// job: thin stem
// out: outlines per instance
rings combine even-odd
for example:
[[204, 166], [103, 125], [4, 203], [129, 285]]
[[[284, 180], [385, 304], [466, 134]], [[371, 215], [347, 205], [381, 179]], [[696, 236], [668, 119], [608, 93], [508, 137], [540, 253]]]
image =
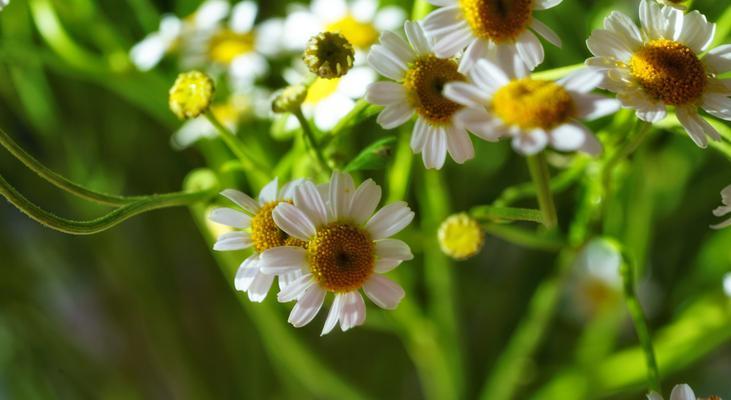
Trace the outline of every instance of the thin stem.
[[557, 252], [566, 246], [566, 242], [559, 237], [542, 235], [504, 224], [488, 223], [481, 225], [486, 233], [502, 239], [508, 242], [527, 248], [547, 251], [552, 252]]
[[331, 173], [332, 171], [326, 159], [319, 146], [311, 126], [305, 117], [301, 109], [301, 108], [293, 112], [294, 115], [300, 123], [305, 140], [312, 154], [319, 164], [323, 172]]
[[643, 121], [639, 121], [635, 127], [635, 133], [625, 142], [623, 146], [618, 149], [606, 163], [604, 166], [602, 174], [602, 183], [605, 189], [605, 193], [608, 193], [610, 189], [612, 174], [617, 165], [639, 148], [642, 143], [647, 137], [651, 131], [652, 124]]
[[212, 111], [208, 110], [205, 115], [208, 120], [216, 129], [219, 133], [219, 135], [230, 150], [241, 162], [244, 167], [249, 170], [262, 172], [268, 170], [267, 167], [257, 162], [257, 161], [251, 154], [247, 154], [243, 146], [239, 141], [235, 134], [231, 131], [219, 121]]
[[[574, 161], [572, 166], [551, 179], [550, 186], [552, 192], [555, 193], [561, 192], [567, 189], [584, 175], [587, 166], [591, 158], [583, 157]], [[536, 189], [533, 182], [525, 183], [509, 187], [505, 189], [493, 204], [494, 206], [503, 207], [508, 206], [520, 200], [536, 196]]]
[[623, 280], [623, 285], [625, 300], [644, 354], [647, 366], [647, 376], [649, 389], [657, 392], [661, 392], [659, 371], [649, 329], [646, 320], [642, 307], [637, 297], [636, 290], [635, 274], [633, 265], [625, 256], [625, 261], [622, 266], [621, 273]]
[[136, 196], [128, 197], [101, 193], [86, 188], [72, 181], [53, 171], [41, 163], [22, 148], [4, 131], [0, 128], [0, 144], [27, 167], [42, 178], [58, 188], [78, 197], [98, 203], [113, 206], [120, 206], [128, 204], [144, 199], [144, 196]]
[[502, 221], [523, 221], [543, 223], [543, 213], [539, 210], [520, 208], [500, 207], [484, 205], [472, 208], [469, 213], [475, 218], [479, 220], [486, 220], [499, 222]]
[[545, 153], [541, 153], [527, 158], [528, 166], [537, 191], [537, 197], [540, 208], [543, 214], [543, 223], [548, 229], [552, 229], [556, 227], [558, 222], [554, 200], [550, 185], [550, 174], [545, 157]]
[[26, 198], [0, 175], [0, 194], [27, 216], [39, 223], [47, 227], [64, 233], [78, 235], [88, 235], [98, 233], [109, 229], [132, 217], [152, 210], [180, 206], [187, 206], [206, 199], [214, 195], [215, 191], [211, 189], [194, 192], [183, 192], [149, 196], [123, 206], [99, 218], [79, 221], [63, 218], [46, 211]]

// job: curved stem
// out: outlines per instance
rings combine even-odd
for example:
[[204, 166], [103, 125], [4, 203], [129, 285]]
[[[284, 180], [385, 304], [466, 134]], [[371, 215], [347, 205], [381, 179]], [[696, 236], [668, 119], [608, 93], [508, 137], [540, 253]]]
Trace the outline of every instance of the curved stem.
[[149, 196], [123, 206], [99, 218], [88, 220], [77, 221], [57, 216], [43, 209], [26, 198], [11, 185], [0, 174], [0, 194], [27, 216], [39, 223], [47, 227], [64, 233], [78, 235], [88, 235], [98, 233], [109, 229], [128, 219], [145, 212], [157, 209], [190, 205], [213, 196], [215, 193], [212, 189], [195, 192], [183, 192]]
[[470, 214], [476, 219], [481, 220], [486, 220], [499, 222], [502, 221], [523, 221], [543, 223], [543, 213], [539, 210], [520, 208], [500, 207], [484, 205], [475, 207], [470, 210]]
[[544, 153], [543, 152], [536, 155], [528, 157], [527, 160], [531, 176], [534, 182], [537, 192], [537, 197], [540, 208], [543, 214], [543, 224], [549, 229], [554, 229], [557, 225], [557, 215], [553, 196], [550, 185], [550, 174]]
[[216, 129], [219, 133], [219, 135], [230, 150], [241, 162], [244, 167], [245, 168], [251, 171], [258, 171], [262, 172], [268, 170], [268, 168], [257, 161], [252, 155], [247, 153], [244, 149], [244, 146], [239, 141], [235, 134], [222, 124], [210, 109], [204, 114], [208, 120]]
[[0, 144], [27, 167], [42, 178], [58, 188], [78, 197], [102, 204], [114, 206], [121, 206], [145, 199], [145, 196], [132, 196], [128, 197], [101, 193], [88, 189], [72, 181], [53, 171], [41, 163], [27, 152], [14, 141], [4, 130], [0, 129]]
[[566, 246], [565, 240], [559, 237], [552, 235], [542, 235], [515, 227], [509, 225], [493, 223], [482, 224], [482, 227], [486, 233], [502, 239], [508, 242], [527, 248], [547, 251], [552, 252], [557, 252]]
[[297, 119], [300, 124], [307, 144], [312, 154], [319, 164], [322, 171], [330, 174], [332, 171], [324, 155], [318, 145], [318, 143], [311, 126], [305, 117], [300, 108], [293, 112], [293, 114]]

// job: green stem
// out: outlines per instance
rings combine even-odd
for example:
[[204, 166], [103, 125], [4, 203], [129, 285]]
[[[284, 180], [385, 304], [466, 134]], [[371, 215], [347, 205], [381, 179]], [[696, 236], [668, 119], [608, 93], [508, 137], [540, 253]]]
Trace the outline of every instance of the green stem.
[[0, 128], [0, 144], [27, 167], [49, 183], [71, 194], [81, 198], [102, 204], [114, 206], [121, 206], [145, 199], [145, 196], [137, 196], [129, 197], [100, 193], [86, 188], [72, 181], [53, 171], [41, 163], [22, 148], [4, 131]]
[[486, 233], [500, 238], [511, 243], [528, 248], [553, 252], [559, 251], [566, 246], [566, 242], [562, 239], [554, 236], [541, 235], [533, 232], [523, 230], [519, 228], [503, 224], [488, 223], [481, 225]]
[[432, 9], [431, 4], [426, 0], [415, 0], [413, 5], [412, 12], [412, 20], [416, 21], [420, 20], [427, 16]]
[[27, 216], [41, 224], [47, 227], [64, 233], [78, 235], [88, 235], [98, 233], [109, 229], [132, 217], [152, 210], [180, 206], [187, 206], [211, 197], [216, 193], [212, 189], [195, 192], [183, 192], [149, 196], [123, 206], [99, 218], [91, 220], [72, 220], [57, 216], [43, 209], [27, 199], [11, 185], [0, 174], [0, 194]]
[[536, 155], [527, 157], [528, 166], [537, 191], [537, 197], [540, 208], [543, 215], [543, 223], [548, 229], [552, 229], [556, 227], [558, 223], [557, 215], [553, 196], [550, 185], [550, 172], [543, 152]]
[[543, 223], [543, 213], [539, 210], [521, 208], [501, 207], [485, 205], [475, 207], [470, 210], [470, 214], [476, 219], [500, 222], [501, 221], [525, 221]]
[[632, 319], [642, 349], [644, 353], [647, 366], [647, 376], [649, 389], [661, 393], [660, 377], [653, 345], [650, 333], [642, 307], [637, 297], [636, 288], [635, 272], [632, 263], [625, 256], [625, 261], [622, 266], [621, 273], [623, 280], [623, 286], [626, 304]]
[[638, 120], [637, 124], [635, 127], [635, 132], [609, 159], [604, 166], [602, 174], [602, 183], [606, 193], [609, 193], [611, 182], [612, 174], [617, 165], [639, 148], [642, 143], [647, 137], [651, 131], [652, 124]]
[[[556, 193], [561, 192], [567, 189], [580, 178], [585, 174], [587, 165], [589, 164], [590, 157], [580, 157], [573, 162], [571, 167], [562, 172], [551, 179], [550, 184], [551, 192]], [[536, 196], [537, 191], [535, 185], [531, 182], [509, 187], [505, 189], [493, 204], [495, 206], [504, 207], [514, 203], [520, 200]]]
[[260, 164], [257, 165], [255, 158], [245, 152], [243, 145], [239, 141], [235, 134], [232, 132], [218, 120], [211, 110], [208, 110], [205, 114], [206, 117], [219, 133], [219, 135], [230, 150], [241, 162], [244, 167], [245, 168], [252, 171], [265, 171], [269, 169], [265, 166]]
[[293, 114], [297, 119], [301, 127], [306, 142], [311, 152], [316, 160], [319, 164], [322, 171], [326, 173], [333, 173], [324, 155], [318, 145], [317, 140], [310, 124], [305, 117], [301, 109], [301, 108], [293, 112]]
[[575, 71], [585, 67], [585, 63], [581, 63], [572, 65], [533, 73], [531, 76], [533, 79], [548, 80], [556, 80], [561, 78]]

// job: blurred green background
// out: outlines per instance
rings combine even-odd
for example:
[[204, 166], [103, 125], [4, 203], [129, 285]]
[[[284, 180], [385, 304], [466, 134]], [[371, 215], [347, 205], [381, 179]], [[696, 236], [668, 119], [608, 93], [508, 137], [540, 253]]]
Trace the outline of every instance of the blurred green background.
[[[5, 202], [0, 207], [0, 399], [199, 399], [216, 398], [299, 399], [332, 397], [310, 389], [326, 382], [304, 382], [312, 371], [292, 371], [279, 361], [287, 350], [264, 346], [270, 334], [254, 307], [267, 307], [284, 324], [290, 305], [277, 305], [271, 292], [266, 305], [243, 306], [229, 285], [234, 275], [222, 274], [187, 209], [170, 209], [147, 214], [93, 237], [71, 237], [40, 227]], [[199, 149], [172, 151], [169, 138], [179, 124], [167, 110], [167, 90], [177, 73], [174, 63], [164, 63], [151, 73], [135, 73], [125, 60], [128, 49], [156, 27], [161, 12], [189, 15], [200, 3], [195, 0], [14, 0], [0, 15], [0, 126], [45, 164], [74, 180], [104, 192], [134, 194], [177, 191], [190, 170], [207, 165]], [[640, 289], [652, 330], [662, 337], [657, 345], [665, 391], [680, 382], [689, 382], [698, 394], [731, 397], [731, 302], [722, 292], [721, 277], [731, 270], [731, 230], [711, 231], [707, 225], [717, 222], [709, 212], [720, 203], [719, 191], [731, 182], [729, 158], [711, 149], [702, 151], [683, 135], [668, 131], [656, 135], [623, 170], [622, 186], [613, 201], [604, 232], [618, 238], [645, 262]], [[526, 249], [489, 235], [483, 254], [465, 263], [424, 262], [422, 250], [433, 245], [434, 225], [424, 213], [427, 185], [417, 158], [408, 199], [422, 219], [407, 236], [418, 257], [400, 268], [416, 289], [408, 294], [428, 315], [452, 315], [457, 323], [454, 337], [433, 336], [459, 368], [444, 366], [445, 373], [454, 373], [455, 398], [474, 399], [505, 348], [541, 282], [555, 270], [555, 253]], [[645, 391], [642, 355], [620, 352], [638, 345], [622, 302], [601, 297], [598, 308], [585, 311], [586, 299], [568, 284], [538, 350], [523, 363], [515, 399], [639, 399]], [[394, 333], [394, 316], [371, 307], [365, 327], [320, 338], [321, 317], [305, 329], [288, 331], [367, 398], [438, 398], [424, 386], [413, 360], [418, 351]], [[506, 144], [478, 144], [478, 158], [460, 166], [452, 164], [437, 178], [453, 212], [493, 201], [505, 187], [529, 180], [526, 168]], [[562, 50], [547, 45], [546, 69], [580, 62], [589, 55], [583, 41], [612, 8], [636, 16], [636, 1], [565, 0], [562, 5], [539, 16], [565, 40]], [[22, 193], [58, 215], [90, 219], [106, 210], [63, 195], [27, 171], [6, 152], [0, 152], [0, 170]], [[564, 222], [573, 216], [584, 191], [576, 187], [559, 194], [559, 213]], [[726, 1], [702, 0], [694, 4], [714, 21], [729, 14]], [[261, 0], [262, 18], [285, 15], [286, 0]], [[358, 130], [357, 140], [368, 143], [386, 134], [370, 122]], [[449, 299], [434, 296], [430, 288], [443, 277]], [[434, 317], [428, 326], [439, 333], [442, 320]], [[58, 33], [59, 22], [73, 42]], [[376, 171], [373, 178], [382, 183], [385, 173]], [[412, 3], [391, 1], [410, 10]], [[259, 125], [242, 126], [243, 133]]]

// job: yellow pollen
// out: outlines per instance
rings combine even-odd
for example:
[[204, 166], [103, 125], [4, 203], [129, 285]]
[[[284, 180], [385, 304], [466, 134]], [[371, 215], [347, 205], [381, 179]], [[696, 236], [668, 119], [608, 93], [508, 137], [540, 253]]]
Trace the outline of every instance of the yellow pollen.
[[306, 99], [305, 99], [304, 103], [309, 104], [316, 104], [329, 97], [337, 91], [340, 80], [339, 78], [329, 79], [317, 78], [309, 88]]
[[459, 4], [466, 20], [475, 35], [482, 39], [491, 40], [497, 43], [514, 40], [527, 29], [531, 21], [533, 5], [533, 0], [460, 0]]
[[508, 125], [514, 125], [524, 129], [533, 129], [537, 128], [550, 129], [564, 123], [575, 114], [575, 105], [571, 96], [563, 87], [551, 81], [539, 80], [534, 80], [530, 78], [524, 78], [518, 80], [514, 80], [497, 91], [494, 96], [492, 106], [495, 113]]
[[229, 65], [235, 58], [252, 52], [254, 49], [255, 38], [253, 32], [243, 33], [239, 33], [226, 29], [216, 33], [212, 38], [210, 43], [208, 52], [211, 60], [220, 64]]
[[341, 19], [330, 24], [326, 27], [326, 31], [341, 33], [354, 47], [361, 49], [368, 49], [371, 45], [375, 44], [378, 38], [378, 32], [373, 24], [356, 20], [352, 15], [349, 14]]
[[481, 250], [484, 244], [484, 233], [478, 222], [465, 213], [460, 213], [449, 217], [443, 222], [438, 231], [438, 238], [440, 246], [443, 252], [453, 258], [459, 260], [463, 260], [474, 256]]
[[408, 94], [409, 100], [418, 114], [432, 124], [448, 124], [455, 113], [460, 110], [462, 106], [444, 97], [442, 93], [445, 85], [450, 82], [457, 81], [466, 81], [465, 76], [458, 72], [458, 66], [455, 60], [438, 58], [432, 55], [426, 55], [416, 59], [410, 64], [409, 69], [406, 73], [403, 84]]
[[[295, 238], [289, 237], [285, 232], [278, 228], [272, 217], [272, 213], [275, 207], [283, 201], [274, 201], [264, 205], [253, 217], [251, 223], [251, 236], [256, 252], [261, 253], [271, 248], [282, 246], [295, 246], [304, 247], [305, 243]], [[291, 204], [291, 200], [286, 202]]]
[[375, 266], [375, 246], [368, 233], [364, 230], [350, 224], [337, 222], [319, 227], [316, 234], [307, 244], [308, 257], [312, 273], [321, 287], [329, 291], [339, 293], [349, 292], [362, 287], [372, 274]]
[[692, 49], [680, 43], [665, 39], [657, 39], [648, 42], [633, 54], [629, 64], [632, 75], [648, 94], [653, 98], [670, 105], [683, 105], [695, 102], [702, 96], [707, 83], [707, 76], [704, 66]]

